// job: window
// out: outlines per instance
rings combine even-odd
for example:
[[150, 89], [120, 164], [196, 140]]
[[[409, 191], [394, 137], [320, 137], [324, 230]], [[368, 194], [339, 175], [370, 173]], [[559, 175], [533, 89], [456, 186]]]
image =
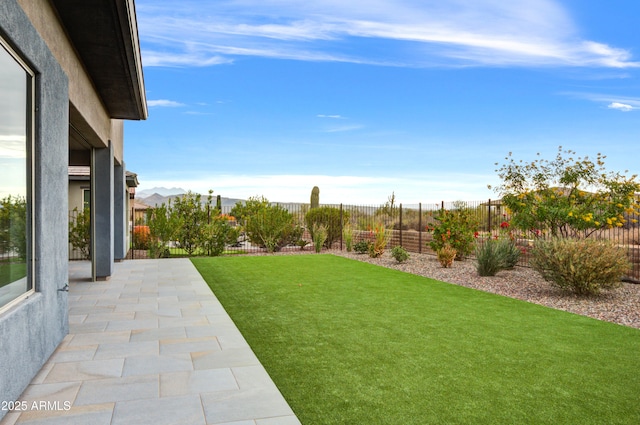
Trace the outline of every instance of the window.
[[33, 274], [31, 266], [32, 248], [31, 237], [33, 228], [31, 209], [31, 163], [32, 139], [33, 75], [0, 37], [0, 168], [2, 172], [0, 176], [0, 310], [4, 307], [32, 289]]
[[82, 189], [83, 193], [83, 209], [85, 210], [90, 209], [91, 201], [91, 196], [90, 189], [83, 189], [85, 188]]

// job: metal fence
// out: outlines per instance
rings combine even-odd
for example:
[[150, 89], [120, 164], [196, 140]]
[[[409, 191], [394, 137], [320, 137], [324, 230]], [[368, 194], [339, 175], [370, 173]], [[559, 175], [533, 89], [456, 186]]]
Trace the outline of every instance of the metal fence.
[[[455, 210], [465, 208], [474, 216], [478, 224], [476, 234], [478, 244], [488, 239], [507, 236], [513, 239], [522, 252], [519, 265], [527, 266], [535, 238], [543, 236], [531, 232], [525, 233], [511, 230], [508, 226], [511, 218], [499, 200], [487, 201], [422, 203], [409, 205], [397, 204], [372, 205], [324, 204], [320, 206], [339, 209], [341, 226], [350, 225], [353, 232], [353, 244], [363, 240], [372, 240], [375, 227], [381, 224], [392, 232], [388, 247], [401, 246], [410, 252], [430, 254], [435, 254], [430, 245], [433, 234], [427, 230], [437, 222], [434, 217], [440, 209]], [[610, 240], [626, 250], [632, 265], [632, 269], [627, 277], [632, 281], [640, 281], [640, 228], [629, 219], [625, 226], [597, 231], [589, 237]], [[309, 204], [287, 203], [272, 203], [282, 207], [294, 216], [294, 222], [305, 229], [302, 237], [309, 245], [292, 244], [282, 247], [279, 251], [313, 250], [309, 229], [306, 229], [305, 217], [309, 209]], [[240, 232], [236, 241], [225, 248], [225, 254], [266, 253], [267, 249], [260, 244], [252, 243], [246, 233]], [[140, 248], [139, 238], [143, 231], [133, 232], [136, 226], [132, 226], [131, 231], [132, 248], [128, 258], [146, 258], [148, 254], [146, 250]], [[176, 240], [167, 245], [170, 256], [185, 256], [186, 252]], [[132, 216], [132, 224], [145, 227], [145, 214], [141, 211], [133, 211]], [[330, 248], [342, 250], [346, 248], [344, 239], [341, 232], [339, 237]], [[230, 215], [232, 207], [222, 207], [222, 214]], [[229, 221], [234, 226], [238, 225], [236, 221]]]

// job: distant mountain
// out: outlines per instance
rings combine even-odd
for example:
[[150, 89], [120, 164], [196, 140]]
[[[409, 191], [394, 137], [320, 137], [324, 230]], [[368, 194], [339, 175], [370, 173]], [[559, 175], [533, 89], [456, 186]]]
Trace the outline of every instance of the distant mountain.
[[[172, 200], [179, 197], [185, 193], [164, 196], [158, 193], [154, 193], [149, 196], [139, 196], [139, 193], [136, 193], [136, 199], [144, 204], [152, 207], [159, 206], [163, 204], [168, 204], [169, 200]], [[234, 206], [239, 202], [245, 202], [241, 199], [221, 197], [221, 201], [224, 213], [228, 209], [230, 209]], [[207, 195], [201, 195], [201, 202], [205, 203], [207, 200]], [[215, 194], [211, 202], [215, 205], [216, 199]]]
[[149, 197], [155, 194], [165, 197], [175, 195], [180, 195], [188, 192], [181, 188], [174, 187], [169, 189], [164, 187], [153, 187], [155, 188], [138, 191], [136, 191], [136, 196], [141, 199]]

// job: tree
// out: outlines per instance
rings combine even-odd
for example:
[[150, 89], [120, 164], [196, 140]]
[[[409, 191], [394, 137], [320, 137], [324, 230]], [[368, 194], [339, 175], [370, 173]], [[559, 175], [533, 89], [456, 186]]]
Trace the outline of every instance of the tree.
[[605, 156], [598, 153], [595, 163], [587, 157], [574, 157], [576, 153], [570, 150], [563, 150], [560, 145], [555, 159], [550, 161], [539, 158], [529, 163], [514, 160], [511, 153], [504, 159], [508, 161], [496, 170], [503, 183], [495, 189], [502, 197], [502, 202], [512, 215], [511, 224], [524, 231], [547, 232], [554, 236], [575, 236], [587, 237], [597, 230], [624, 226], [628, 216], [638, 214], [638, 202], [634, 194], [640, 190], [640, 184], [635, 181], [636, 175], [629, 177], [617, 172], [606, 172], [604, 165]]
[[[175, 236], [180, 245], [186, 252], [188, 256], [192, 256], [199, 247], [199, 243], [201, 239], [201, 227], [207, 224], [207, 210], [202, 207], [200, 194], [196, 194], [189, 192], [175, 199], [172, 209], [172, 213], [176, 215], [178, 224]], [[211, 203], [211, 192], [210, 190], [207, 206], [210, 207]]]
[[398, 206], [396, 205], [395, 198], [395, 193], [393, 192], [388, 198], [387, 202], [376, 211], [376, 216], [380, 216], [386, 218], [386, 220], [393, 222], [397, 218], [399, 214]]
[[176, 216], [171, 212], [171, 200], [168, 205], [162, 204], [161, 206], [147, 209], [147, 221], [150, 232], [149, 250], [152, 258], [165, 257], [169, 257], [169, 242], [173, 240], [178, 226], [178, 221]]

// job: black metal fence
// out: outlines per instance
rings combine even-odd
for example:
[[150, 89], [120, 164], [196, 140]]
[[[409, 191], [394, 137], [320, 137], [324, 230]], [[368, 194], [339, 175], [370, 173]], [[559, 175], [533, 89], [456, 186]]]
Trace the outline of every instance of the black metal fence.
[[[471, 213], [478, 225], [475, 235], [478, 244], [490, 238], [509, 237], [516, 242], [522, 253], [519, 265], [528, 266], [529, 256], [535, 238], [542, 236], [531, 233], [524, 233], [512, 230], [509, 225], [511, 217], [499, 201], [485, 200], [487, 201], [422, 203], [409, 205], [397, 204], [371, 205], [323, 204], [322, 207], [332, 207], [339, 211], [341, 227], [349, 225], [352, 230], [354, 244], [360, 241], [373, 239], [376, 226], [382, 225], [392, 233], [387, 247], [401, 246], [410, 252], [435, 254], [430, 245], [432, 234], [429, 230], [436, 222], [434, 217], [440, 209], [455, 210], [465, 208]], [[597, 231], [590, 237], [609, 240], [626, 249], [633, 266], [628, 278], [635, 281], [640, 280], [640, 228], [629, 219], [625, 226]], [[279, 248], [280, 251], [313, 250], [311, 236], [305, 222], [305, 217], [309, 209], [309, 204], [287, 203], [273, 203], [286, 209], [294, 218], [295, 223], [304, 229], [301, 239], [308, 243], [293, 243]], [[229, 223], [233, 226], [240, 226], [240, 231], [236, 240], [225, 247], [224, 254], [266, 253], [267, 249], [263, 244], [252, 242], [235, 219], [229, 217], [232, 207], [223, 207], [221, 213], [230, 218]], [[141, 238], [148, 238], [148, 228], [145, 223], [145, 215], [143, 211], [132, 211], [131, 247], [129, 258], [147, 258], [148, 252], [144, 248]], [[178, 241], [167, 242], [167, 252], [172, 256], [184, 256], [188, 254]], [[332, 249], [346, 249], [346, 242], [341, 231], [339, 236], [332, 245]]]

